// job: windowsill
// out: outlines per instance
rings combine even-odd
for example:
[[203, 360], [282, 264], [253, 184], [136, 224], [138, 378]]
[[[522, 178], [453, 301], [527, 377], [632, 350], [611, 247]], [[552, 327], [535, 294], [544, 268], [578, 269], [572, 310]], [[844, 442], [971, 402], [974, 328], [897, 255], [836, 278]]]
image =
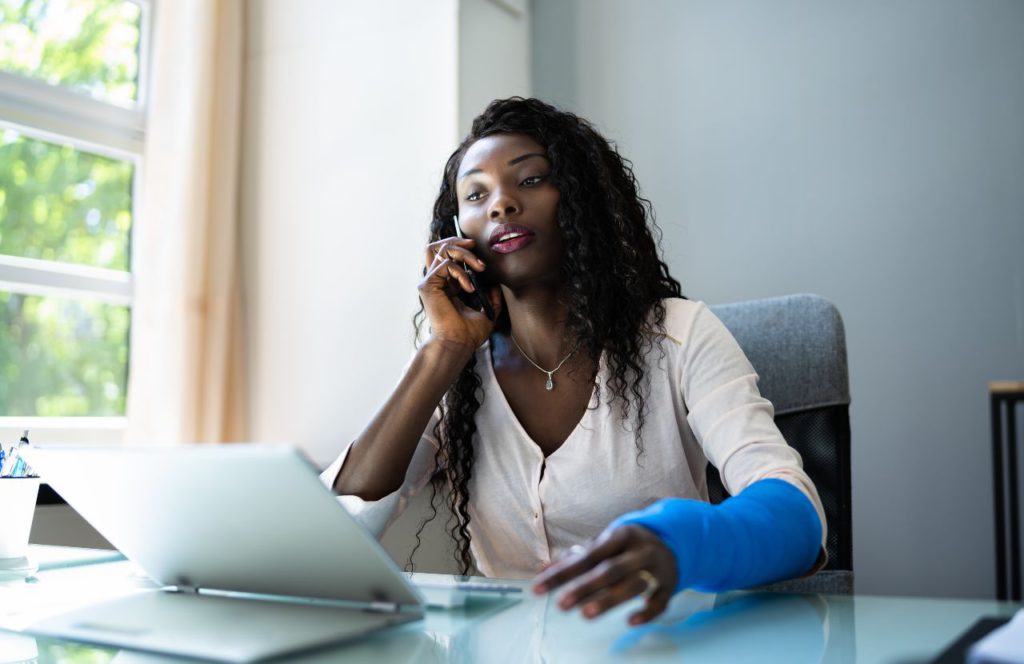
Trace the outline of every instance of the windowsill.
[[0, 416], [0, 433], [6, 429], [17, 430], [81, 430], [94, 431], [98, 430], [115, 431], [123, 431], [127, 425], [125, 416], [105, 417], [34, 417]]
[[127, 425], [126, 417], [0, 417], [0, 443], [7, 445], [16, 444], [23, 432], [28, 429], [31, 442], [39, 444], [87, 444], [100, 445], [121, 444]]

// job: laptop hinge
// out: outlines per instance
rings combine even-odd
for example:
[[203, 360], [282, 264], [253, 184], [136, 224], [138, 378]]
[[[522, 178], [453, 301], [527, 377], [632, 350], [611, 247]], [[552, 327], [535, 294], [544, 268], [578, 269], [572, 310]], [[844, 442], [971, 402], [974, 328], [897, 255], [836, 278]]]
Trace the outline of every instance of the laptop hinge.
[[392, 612], [401, 612], [401, 605], [394, 602], [384, 602], [376, 601], [374, 602], [370, 602], [364, 611], [373, 612], [379, 612], [383, 613]]
[[199, 594], [200, 590], [199, 587], [187, 585], [175, 585], [173, 586], [168, 586], [162, 589], [166, 592], [190, 594]]

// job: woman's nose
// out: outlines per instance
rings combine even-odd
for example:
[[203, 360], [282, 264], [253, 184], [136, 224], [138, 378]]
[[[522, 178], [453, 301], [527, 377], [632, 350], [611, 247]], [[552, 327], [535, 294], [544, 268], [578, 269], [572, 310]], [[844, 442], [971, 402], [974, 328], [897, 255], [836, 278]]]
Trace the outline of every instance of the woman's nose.
[[488, 211], [488, 216], [492, 219], [497, 219], [511, 216], [519, 212], [519, 205], [513, 198], [503, 194], [499, 194], [495, 199]]

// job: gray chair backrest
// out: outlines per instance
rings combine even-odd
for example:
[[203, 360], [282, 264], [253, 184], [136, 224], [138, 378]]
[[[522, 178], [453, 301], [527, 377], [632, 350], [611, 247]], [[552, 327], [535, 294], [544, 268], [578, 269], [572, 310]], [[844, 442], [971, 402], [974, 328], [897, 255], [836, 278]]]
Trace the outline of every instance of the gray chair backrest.
[[759, 375], [759, 387], [763, 396], [772, 402], [777, 416], [813, 408], [837, 405], [850, 405], [845, 332], [840, 314], [831, 302], [817, 295], [799, 294], [709, 307], [732, 333]]
[[[830, 558], [825, 570], [840, 573], [834, 586], [819, 587], [820, 591], [850, 591], [852, 587], [852, 521], [850, 507], [850, 476], [849, 385], [845, 334], [841, 316], [833, 304], [818, 295], [800, 294], [712, 306], [712, 310], [733, 334], [758, 374], [760, 393], [774, 404], [776, 422], [788, 443], [801, 454], [806, 471], [818, 489], [829, 526], [827, 549]], [[708, 465], [709, 492], [714, 503], [726, 497], [716, 469]]]

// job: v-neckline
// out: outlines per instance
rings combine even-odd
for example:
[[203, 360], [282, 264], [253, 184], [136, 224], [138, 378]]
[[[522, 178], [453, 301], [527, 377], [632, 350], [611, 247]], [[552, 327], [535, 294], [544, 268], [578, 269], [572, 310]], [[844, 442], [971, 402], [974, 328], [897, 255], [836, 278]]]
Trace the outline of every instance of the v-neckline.
[[[493, 363], [491, 342], [488, 338], [481, 348], [485, 357], [485, 362], [489, 375], [489, 379], [508, 418], [513, 422], [515, 427], [521, 436], [544, 462], [548, 461], [570, 443], [587, 419], [590, 413], [594, 409], [593, 405], [596, 393], [596, 386], [592, 391], [583, 414], [566, 438], [549, 454], [545, 455], [542, 448], [526, 430], [512, 408], [497, 378]], [[600, 376], [601, 362], [599, 358], [598, 365], [598, 381]]]

